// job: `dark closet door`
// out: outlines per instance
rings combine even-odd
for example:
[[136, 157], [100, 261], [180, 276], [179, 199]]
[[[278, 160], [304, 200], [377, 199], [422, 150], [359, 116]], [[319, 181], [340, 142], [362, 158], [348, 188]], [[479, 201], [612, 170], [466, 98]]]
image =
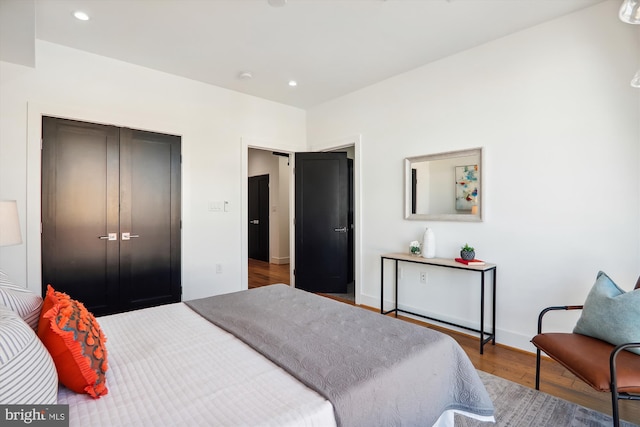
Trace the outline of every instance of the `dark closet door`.
[[180, 301], [181, 296], [180, 273], [180, 137], [121, 128], [120, 135], [120, 283], [122, 303], [126, 309], [133, 309]]
[[261, 175], [248, 178], [248, 215], [249, 219], [248, 232], [248, 257], [250, 258], [269, 262], [269, 175]]
[[313, 292], [347, 293], [349, 253], [348, 231], [350, 227], [349, 218], [349, 186], [347, 157], [345, 153], [296, 153], [295, 162], [295, 283], [297, 288]]
[[43, 293], [47, 283], [81, 301], [96, 314], [107, 314], [181, 300], [180, 272], [180, 137], [52, 118], [43, 118], [42, 222]]
[[119, 188], [119, 128], [43, 117], [42, 178], [42, 261], [43, 295], [48, 284], [82, 302], [96, 314], [108, 313], [119, 304], [119, 214], [118, 210]]

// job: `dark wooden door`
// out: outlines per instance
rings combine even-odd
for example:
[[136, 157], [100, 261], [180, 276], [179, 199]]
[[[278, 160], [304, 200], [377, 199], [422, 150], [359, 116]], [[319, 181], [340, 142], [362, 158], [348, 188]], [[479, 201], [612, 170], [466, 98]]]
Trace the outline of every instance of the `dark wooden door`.
[[[180, 300], [180, 138], [108, 126], [44, 117], [43, 122], [42, 179], [42, 250], [43, 294], [48, 283], [82, 302], [95, 314], [106, 314]], [[135, 236], [126, 241], [124, 233]]]
[[250, 258], [269, 262], [269, 175], [261, 175], [248, 178], [248, 215], [249, 219], [248, 232], [248, 257]]
[[355, 274], [354, 267], [355, 263], [354, 220], [355, 205], [354, 194], [354, 170], [353, 159], [348, 158], [348, 237], [348, 257], [347, 284], [355, 281]]
[[348, 186], [349, 188], [347, 157], [345, 153], [296, 153], [295, 164], [295, 279], [296, 287], [313, 292], [347, 293], [349, 253], [348, 231], [350, 226], [348, 219], [349, 205]]
[[[128, 129], [121, 129], [120, 162], [120, 287], [123, 305], [128, 309], [139, 308], [180, 301], [181, 297], [180, 274], [180, 255], [181, 251], [180, 236], [180, 137]], [[128, 241], [125, 233], [129, 233]]]
[[[118, 285], [119, 247], [119, 214], [118, 210], [119, 188], [119, 129], [115, 127], [48, 118], [43, 118], [42, 177], [42, 261], [43, 295], [48, 284], [82, 302], [91, 310], [98, 314], [107, 312], [119, 303]], [[113, 240], [108, 240], [109, 232]]]

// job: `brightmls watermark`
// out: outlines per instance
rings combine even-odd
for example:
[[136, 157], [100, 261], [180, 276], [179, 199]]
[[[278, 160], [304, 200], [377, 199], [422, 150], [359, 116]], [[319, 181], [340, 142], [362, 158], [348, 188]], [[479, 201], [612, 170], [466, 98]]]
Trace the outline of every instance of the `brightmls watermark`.
[[5, 426], [26, 426], [49, 427], [69, 427], [69, 405], [0, 405], [0, 425]]

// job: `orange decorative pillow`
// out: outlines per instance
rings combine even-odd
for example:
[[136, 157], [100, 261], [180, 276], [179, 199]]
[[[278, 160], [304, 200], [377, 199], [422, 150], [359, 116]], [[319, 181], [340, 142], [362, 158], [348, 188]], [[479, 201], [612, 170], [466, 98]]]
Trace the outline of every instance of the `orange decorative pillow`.
[[60, 382], [68, 388], [78, 393], [86, 393], [96, 398], [108, 393], [105, 375], [107, 368], [107, 351], [105, 345], [106, 339], [95, 317], [79, 302], [70, 298], [67, 294], [55, 291], [52, 286], [48, 285], [38, 326], [38, 335], [53, 358]]

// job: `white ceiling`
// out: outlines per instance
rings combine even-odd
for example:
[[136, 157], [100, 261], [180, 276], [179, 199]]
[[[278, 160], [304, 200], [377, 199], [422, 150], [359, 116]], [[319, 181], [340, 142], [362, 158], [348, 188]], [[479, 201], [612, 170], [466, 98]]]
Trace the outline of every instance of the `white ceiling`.
[[[425, 64], [597, 3], [603, 0], [290, 0], [282, 7], [271, 7], [266, 0], [0, 0], [4, 40], [0, 47], [0, 59], [30, 65], [28, 58], [34, 56], [33, 30], [36, 38], [109, 57], [301, 108], [308, 108]], [[92, 18], [84, 23], [71, 15], [76, 10], [85, 11]], [[249, 70], [254, 77], [243, 81], [238, 74]], [[293, 89], [286, 83], [293, 78], [299, 85]], [[6, 31], [13, 31], [9, 41]]]

